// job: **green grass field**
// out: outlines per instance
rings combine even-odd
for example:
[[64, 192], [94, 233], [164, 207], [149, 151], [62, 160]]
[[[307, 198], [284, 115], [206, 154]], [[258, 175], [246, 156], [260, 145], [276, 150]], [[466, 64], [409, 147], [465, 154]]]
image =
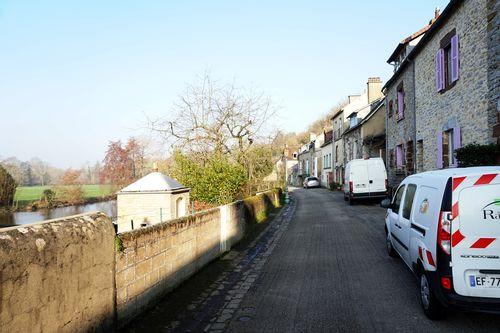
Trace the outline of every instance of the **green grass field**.
[[[23, 203], [27, 203], [33, 201], [39, 200], [44, 190], [47, 189], [54, 188], [51, 186], [21, 186], [16, 189], [16, 193], [14, 198], [14, 202]], [[83, 192], [86, 199], [94, 198], [98, 198], [104, 196], [112, 194], [117, 189], [112, 185], [82, 185]]]

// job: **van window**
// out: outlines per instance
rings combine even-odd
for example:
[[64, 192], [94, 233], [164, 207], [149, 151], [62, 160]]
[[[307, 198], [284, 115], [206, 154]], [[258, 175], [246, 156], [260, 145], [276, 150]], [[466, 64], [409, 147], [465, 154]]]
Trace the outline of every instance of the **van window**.
[[405, 185], [403, 185], [399, 187], [394, 197], [393, 202], [393, 212], [398, 213], [403, 193], [404, 193]]
[[410, 219], [411, 211], [414, 198], [417, 187], [415, 184], [409, 184], [407, 187], [406, 194], [404, 202], [402, 216], [406, 219]]

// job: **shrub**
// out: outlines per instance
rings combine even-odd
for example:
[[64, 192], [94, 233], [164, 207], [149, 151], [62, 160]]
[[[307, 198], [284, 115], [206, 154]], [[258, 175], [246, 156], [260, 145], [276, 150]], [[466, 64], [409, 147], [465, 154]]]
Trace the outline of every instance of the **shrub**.
[[498, 165], [500, 152], [500, 144], [495, 144], [481, 145], [474, 143], [455, 150], [455, 155], [458, 161], [458, 166], [461, 167], [484, 166], [489, 166]]
[[174, 155], [174, 162], [171, 175], [185, 186], [191, 188], [190, 196], [192, 200], [217, 205], [227, 204], [235, 200], [241, 194], [241, 190], [247, 182], [247, 173], [243, 166], [230, 160], [225, 156], [215, 154], [201, 161], [194, 156], [188, 156], [176, 151]]
[[17, 184], [13, 178], [6, 170], [3, 166], [0, 165], [0, 206], [9, 206], [13, 204], [14, 197], [17, 185]]
[[51, 189], [45, 189], [42, 193], [42, 197], [41, 195], [40, 201], [43, 205], [47, 207], [51, 207], [53, 205], [55, 198], [56, 193]]

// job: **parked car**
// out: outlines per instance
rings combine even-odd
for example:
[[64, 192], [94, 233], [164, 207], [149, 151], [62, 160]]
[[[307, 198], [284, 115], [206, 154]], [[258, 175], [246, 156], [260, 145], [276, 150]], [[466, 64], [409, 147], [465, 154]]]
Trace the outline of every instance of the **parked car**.
[[424, 312], [430, 319], [437, 319], [443, 316], [448, 308], [453, 308], [500, 313], [500, 166], [490, 167], [456, 168], [422, 173], [407, 177], [397, 189], [393, 198], [382, 201], [381, 206], [388, 209], [385, 224], [387, 250], [390, 256], [399, 255], [417, 277], [421, 304]]
[[303, 188], [307, 188], [305, 189], [311, 188], [320, 187], [320, 182], [318, 178], [316, 177], [306, 177], [303, 183]]
[[387, 174], [384, 162], [381, 158], [370, 158], [368, 159], [356, 159], [347, 163], [345, 171], [344, 192], [344, 199], [352, 205], [355, 200], [371, 198], [387, 198]]

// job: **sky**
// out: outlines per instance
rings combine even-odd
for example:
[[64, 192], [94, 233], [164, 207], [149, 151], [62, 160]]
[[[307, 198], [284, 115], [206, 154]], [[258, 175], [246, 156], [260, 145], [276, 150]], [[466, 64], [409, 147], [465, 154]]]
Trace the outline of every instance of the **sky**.
[[449, 1], [443, 0], [396, 1], [391, 0], [309, 1], [130, 1], [118, 0], [54, 1], [0, 0], [0, 158], [15, 156], [22, 160], [38, 157], [58, 167], [77, 167], [103, 159], [108, 141], [146, 134], [147, 118], [168, 117], [172, 110], [172, 105], [188, 84], [206, 72], [220, 82], [235, 82], [238, 86], [264, 92], [279, 108], [277, 123], [284, 131], [301, 131], [348, 95], [363, 92], [369, 76], [380, 76], [384, 82], [391, 76], [392, 67], [385, 62], [399, 41], [424, 26], [433, 17], [436, 6], [443, 9]]

